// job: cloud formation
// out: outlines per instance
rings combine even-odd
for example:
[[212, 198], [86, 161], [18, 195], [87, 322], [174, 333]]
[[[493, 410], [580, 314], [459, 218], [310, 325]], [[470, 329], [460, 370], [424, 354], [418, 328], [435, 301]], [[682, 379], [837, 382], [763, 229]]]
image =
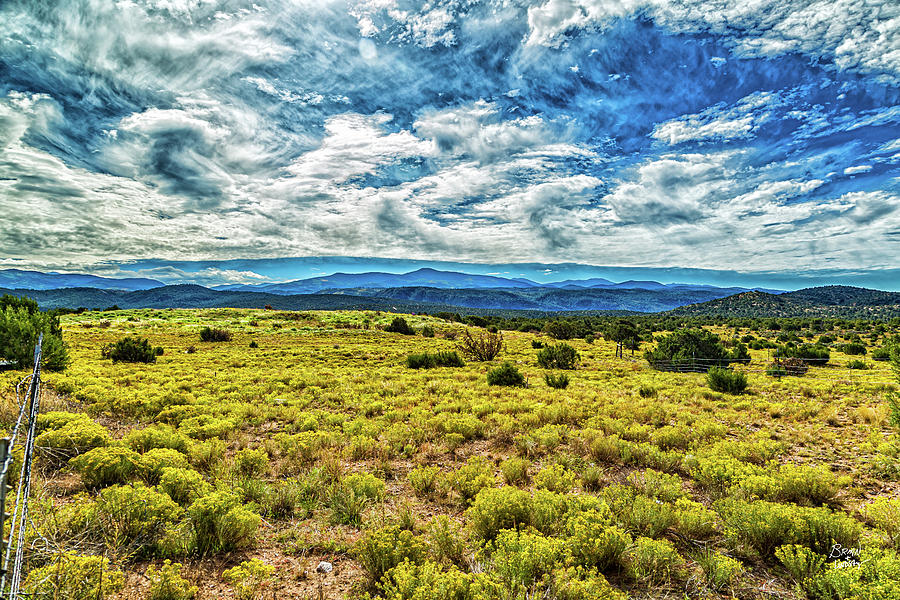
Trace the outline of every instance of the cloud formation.
[[[104, 261], [225, 259], [333, 255], [496, 262], [530, 261], [793, 271], [821, 268], [877, 269], [892, 266], [900, 254], [900, 141], [900, 8], [889, 0], [775, 2], [640, 0], [446, 0], [424, 4], [407, 0], [367, 0], [362, 2], [262, 0], [73, 1], [64, 12], [25, 0], [0, 4], [0, 211], [30, 218], [6, 218], [0, 231], [0, 257], [22, 266], [103, 268]], [[255, 273], [246, 269], [217, 269], [196, 277], [207, 283], [251, 281]]]

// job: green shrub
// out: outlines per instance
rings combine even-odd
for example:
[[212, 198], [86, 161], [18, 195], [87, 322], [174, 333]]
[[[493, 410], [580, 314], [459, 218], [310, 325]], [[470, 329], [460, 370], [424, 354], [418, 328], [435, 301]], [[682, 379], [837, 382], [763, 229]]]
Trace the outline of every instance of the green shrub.
[[70, 421], [58, 429], [53, 429], [43, 432], [35, 438], [35, 445], [49, 463], [57, 465], [66, 461], [69, 457], [87, 452], [92, 449], [109, 445], [110, 438], [108, 430], [99, 424], [89, 419]]
[[190, 439], [170, 425], [166, 424], [154, 424], [141, 429], [132, 429], [124, 438], [124, 443], [134, 450], [143, 453], [155, 448], [168, 448], [187, 454]]
[[531, 463], [526, 459], [516, 457], [512, 457], [503, 461], [500, 465], [500, 467], [505, 483], [511, 485], [526, 483], [528, 480], [528, 469]]
[[681, 498], [686, 496], [681, 479], [676, 475], [671, 475], [651, 469], [647, 469], [643, 471], [637, 471], [630, 474], [627, 479], [628, 483], [633, 486], [639, 491], [646, 496], [658, 499], [664, 502], [673, 502]]
[[466, 464], [448, 474], [447, 481], [450, 488], [457, 492], [463, 501], [468, 502], [475, 498], [482, 489], [496, 485], [496, 478], [493, 472], [493, 465], [483, 457], [477, 456], [468, 460]]
[[439, 562], [449, 563], [461, 566], [465, 564], [465, 552], [466, 544], [464, 532], [460, 525], [445, 515], [437, 515], [430, 520], [426, 527], [427, 538], [432, 556]]
[[776, 361], [777, 362], [773, 362], [767, 367], [765, 372], [768, 376], [777, 378], [784, 377], [788, 375], [788, 371], [781, 363]]
[[724, 346], [718, 336], [711, 332], [703, 329], [683, 329], [659, 338], [654, 349], [646, 351], [644, 356], [653, 368], [660, 370], [688, 370], [705, 371], [712, 366], [724, 367], [729, 363], [739, 359], [744, 359], [743, 354], [729, 352]]
[[181, 576], [182, 565], [178, 563], [173, 563], [169, 560], [165, 560], [164, 564], [160, 567], [149, 566], [145, 574], [150, 583], [149, 600], [193, 600], [199, 588], [193, 585]]
[[542, 341], [538, 340], [531, 340], [531, 345], [533, 349], [540, 349], [544, 348], [544, 344]]
[[435, 466], [423, 466], [411, 470], [407, 476], [408, 480], [416, 495], [422, 497], [428, 497], [436, 491], [436, 484], [441, 470]]
[[473, 335], [470, 329], [467, 328], [463, 333], [461, 339], [457, 344], [459, 350], [466, 357], [477, 362], [485, 362], [493, 360], [503, 350], [503, 343], [502, 336], [498, 333], [494, 333], [483, 331]]
[[680, 498], [675, 502], [674, 523], [673, 527], [677, 533], [691, 540], [706, 540], [719, 534], [720, 524], [718, 515], [701, 504], [685, 498]]
[[741, 491], [748, 497], [780, 502], [787, 502], [817, 506], [832, 501], [841, 487], [837, 478], [827, 467], [819, 466], [796, 465], [789, 463], [785, 463], [767, 473], [748, 476], [737, 484], [735, 489]]
[[148, 339], [127, 336], [114, 343], [108, 344], [101, 349], [101, 356], [106, 359], [111, 359], [114, 364], [119, 362], [134, 363], [155, 363], [157, 359], [157, 349], [151, 346]]
[[842, 344], [837, 348], [843, 353], [849, 355], [864, 355], [867, 353], [867, 349], [864, 344], [855, 342], [848, 343]]
[[165, 534], [168, 527], [180, 518], [182, 511], [180, 507], [167, 496], [138, 482], [133, 485], [118, 485], [104, 489], [90, 510], [91, 520], [103, 536], [107, 547], [127, 555], [132, 553], [145, 556], [152, 555]]
[[232, 340], [232, 333], [224, 329], [218, 328], [213, 328], [206, 326], [200, 332], [200, 339], [204, 342], [227, 342]]
[[407, 322], [404, 318], [399, 316], [394, 318], [390, 324], [384, 328], [384, 332], [397, 333], [405, 335], [415, 335], [415, 331]]
[[557, 389], [563, 389], [567, 388], [570, 382], [568, 374], [563, 373], [555, 374], [547, 373], [544, 378], [547, 385], [552, 388]]
[[44, 336], [42, 347], [42, 368], [51, 371], [63, 371], [69, 363], [69, 358], [67, 348], [63, 341], [58, 315], [40, 311], [36, 302], [27, 298], [20, 298], [4, 295], [0, 300], [0, 357], [15, 363], [18, 369], [29, 369], [33, 367], [34, 350], [41, 332]]
[[863, 512], [867, 521], [879, 529], [883, 535], [887, 544], [892, 547], [900, 549], [900, 498], [878, 498], [864, 507]]
[[731, 394], [741, 394], [746, 390], [747, 384], [747, 378], [744, 373], [713, 366], [707, 372], [707, 385], [714, 391]]
[[604, 510], [591, 510], [580, 513], [569, 519], [567, 526], [567, 541], [571, 554], [580, 565], [606, 571], [618, 568], [622, 564], [621, 560], [625, 551], [632, 543], [631, 536], [626, 532], [612, 525], [612, 519], [608, 508], [604, 506]]
[[466, 519], [470, 524], [474, 536], [478, 539], [488, 541], [494, 539], [501, 530], [512, 529], [529, 526], [532, 522], [534, 508], [532, 496], [527, 492], [511, 486], [499, 488], [485, 488], [478, 493], [471, 506], [466, 513]]
[[655, 387], [644, 384], [642, 384], [638, 390], [638, 393], [641, 398], [653, 398], [657, 396], [658, 392]]
[[227, 570], [222, 573], [222, 577], [234, 587], [235, 597], [239, 600], [253, 600], [269, 582], [275, 571], [275, 567], [254, 558], [243, 562], [239, 565]]
[[487, 379], [488, 385], [503, 386], [524, 387], [526, 384], [524, 375], [511, 363], [507, 361], [503, 363], [499, 366], [492, 369], [487, 373]]
[[576, 567], [570, 567], [564, 570], [558, 568], [554, 573], [554, 589], [555, 597], [559, 600], [628, 600], [629, 596], [624, 592], [613, 587], [603, 575], [593, 570]]
[[189, 467], [189, 462], [187, 457], [179, 451], [168, 448], [154, 448], [141, 455], [139, 463], [140, 465], [142, 478], [149, 484], [154, 485], [158, 483], [164, 469], [169, 468], [173, 468], [184, 469]]
[[383, 597], [390, 600], [490, 600], [501, 597], [500, 586], [488, 579], [487, 575], [483, 573], [472, 574], [463, 572], [456, 568], [445, 570], [439, 564], [429, 561], [418, 564], [406, 561], [389, 571], [382, 581]]
[[552, 346], [545, 347], [538, 352], [537, 359], [539, 366], [546, 369], [562, 369], [569, 370], [574, 369], [579, 359], [579, 354], [573, 347], [565, 343], [560, 343]]
[[678, 572], [685, 563], [669, 540], [656, 540], [645, 537], [639, 537], [626, 553], [626, 569], [629, 575], [637, 581], [660, 585], [668, 583]]
[[70, 552], [55, 554], [49, 564], [30, 570], [22, 586], [22, 590], [32, 600], [102, 600], [122, 590], [125, 585], [125, 577], [122, 572], [112, 567], [108, 559], [101, 556], [80, 556]]
[[74, 413], [63, 411], [52, 411], [37, 415], [36, 430], [38, 434], [48, 430], [58, 430], [71, 423], [79, 421], [91, 421], [90, 417], [86, 414], [82, 413]]
[[422, 563], [425, 559], [427, 548], [425, 543], [410, 531], [401, 529], [396, 526], [389, 526], [377, 530], [371, 531], [357, 542], [353, 553], [360, 565], [369, 577], [371, 583], [375, 584], [381, 581], [385, 574], [405, 561], [415, 564]]
[[249, 448], [236, 452], [234, 456], [234, 466], [235, 470], [240, 476], [247, 477], [256, 477], [264, 475], [269, 467], [269, 456], [265, 449], [259, 448]]
[[734, 499], [719, 502], [717, 508], [726, 524], [726, 535], [734, 540], [745, 542], [765, 558], [772, 556], [777, 547], [788, 544], [799, 544], [821, 554], [828, 554], [835, 543], [848, 548], [857, 546], [862, 530], [860, 523], [848, 515], [825, 508], [812, 508], [761, 501], [748, 502]]
[[252, 544], [261, 519], [258, 514], [242, 506], [238, 497], [231, 492], [213, 492], [197, 499], [187, 509], [188, 522], [192, 533], [192, 549], [201, 556], [207, 556], [221, 552], [234, 550]]
[[380, 500], [384, 498], [386, 486], [384, 481], [369, 473], [354, 473], [342, 478], [341, 483], [344, 488], [350, 490], [359, 497], [364, 497], [370, 500]]
[[847, 363], [847, 368], [855, 370], [869, 370], [869, 365], [865, 361], [857, 359], [853, 359]]
[[463, 367], [466, 365], [456, 351], [441, 351], [434, 353], [411, 354], [406, 359], [406, 366], [415, 369], [442, 367]]
[[489, 555], [494, 576], [500, 580], [508, 592], [508, 597], [522, 597], [530, 591], [548, 587], [541, 584], [562, 561], [563, 549], [563, 541], [531, 532], [510, 530], [501, 532], [493, 542], [486, 547], [481, 556]]
[[423, 337], [431, 338], [435, 337], [435, 332], [434, 328], [429, 325], [426, 325], [422, 327], [421, 333]]
[[735, 559], [714, 551], [706, 549], [696, 554], [696, 560], [703, 570], [708, 586], [715, 591], [722, 591], [732, 588], [745, 570], [741, 562]]
[[98, 488], [128, 481], [135, 475], [141, 463], [141, 456], [128, 448], [116, 446], [95, 448], [72, 459], [69, 464], [72, 469], [80, 474], [86, 486], [92, 488]]
[[540, 489], [545, 489], [559, 493], [566, 493], [572, 490], [578, 480], [577, 474], [564, 468], [562, 465], [555, 464], [543, 468], [535, 475], [534, 480], [535, 486]]
[[175, 502], [184, 507], [189, 505], [199, 498], [211, 492], [213, 488], [198, 472], [187, 468], [163, 467], [160, 472], [158, 489], [166, 494]]

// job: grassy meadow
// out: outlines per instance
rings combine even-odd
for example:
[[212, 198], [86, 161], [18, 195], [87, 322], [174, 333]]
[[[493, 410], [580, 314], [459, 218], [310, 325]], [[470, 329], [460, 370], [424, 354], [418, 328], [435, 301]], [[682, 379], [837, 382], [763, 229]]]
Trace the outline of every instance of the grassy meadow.
[[[42, 409], [26, 586], [39, 598], [151, 598], [155, 600], [384, 597], [393, 599], [846, 598], [900, 598], [900, 443], [886, 398], [898, 382], [889, 362], [832, 351], [830, 362], [799, 377], [767, 376], [768, 350], [751, 350], [747, 392], [735, 395], [712, 392], [704, 374], [654, 371], [637, 351], [616, 359], [613, 341], [567, 340], [580, 356], [566, 387], [552, 388], [537, 360], [538, 346], [557, 342], [539, 333], [504, 331], [501, 355], [489, 363], [465, 359], [465, 366], [412, 369], [405, 362], [410, 354], [455, 350], [466, 326], [426, 316], [406, 316], [416, 336], [382, 331], [396, 315], [371, 312], [286, 313], [268, 310], [209, 309], [88, 312], [64, 316], [62, 324], [72, 361], [65, 373], [47, 373]], [[163, 350], [154, 364], [111, 362], [101, 349], [125, 336], [140, 336]], [[526, 377], [525, 387], [489, 386], [486, 374], [507, 360]], [[17, 411], [13, 387], [23, 372], [4, 372], [2, 422], [11, 423]], [[228, 330], [230, 341], [202, 342], [199, 333], [205, 326]], [[723, 339], [748, 332], [715, 326]], [[862, 359], [869, 369], [848, 369], [849, 362]], [[321, 560], [332, 564], [331, 573], [316, 572]]]

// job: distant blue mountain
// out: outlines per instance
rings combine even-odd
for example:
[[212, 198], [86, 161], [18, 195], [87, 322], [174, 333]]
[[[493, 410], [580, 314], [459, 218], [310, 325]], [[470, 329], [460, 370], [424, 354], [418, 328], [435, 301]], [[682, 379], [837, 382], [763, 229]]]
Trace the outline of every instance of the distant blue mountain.
[[47, 273], [16, 269], [0, 270], [0, 287], [40, 290], [44, 290], [79, 287], [112, 290], [121, 290], [130, 291], [151, 289], [164, 286], [162, 282], [151, 279], [139, 278], [128, 278], [116, 279], [84, 274]]
[[286, 295], [315, 293], [325, 290], [352, 289], [358, 288], [379, 289], [398, 287], [424, 287], [449, 289], [533, 288], [541, 285], [526, 279], [510, 279], [486, 275], [478, 275], [427, 268], [423, 268], [404, 274], [399, 274], [380, 272], [356, 273], [337, 273], [328, 276], [311, 278], [281, 283], [246, 285], [237, 284], [216, 286], [212, 289], [234, 291], [255, 291]]

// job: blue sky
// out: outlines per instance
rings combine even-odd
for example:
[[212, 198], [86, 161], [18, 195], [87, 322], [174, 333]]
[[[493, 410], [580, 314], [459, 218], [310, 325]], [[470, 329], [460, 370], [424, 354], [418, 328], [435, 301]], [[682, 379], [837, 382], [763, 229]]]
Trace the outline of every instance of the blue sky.
[[7, 0], [0, 5], [0, 230], [0, 266], [179, 277], [185, 261], [204, 261], [203, 282], [261, 282], [275, 276], [250, 262], [235, 270], [226, 261], [326, 255], [485, 263], [577, 263], [618, 267], [689, 268], [772, 276], [891, 282], [900, 254], [900, 5], [892, 1], [590, 0], [305, 1], [167, 0], [72, 0], [62, 3]]

